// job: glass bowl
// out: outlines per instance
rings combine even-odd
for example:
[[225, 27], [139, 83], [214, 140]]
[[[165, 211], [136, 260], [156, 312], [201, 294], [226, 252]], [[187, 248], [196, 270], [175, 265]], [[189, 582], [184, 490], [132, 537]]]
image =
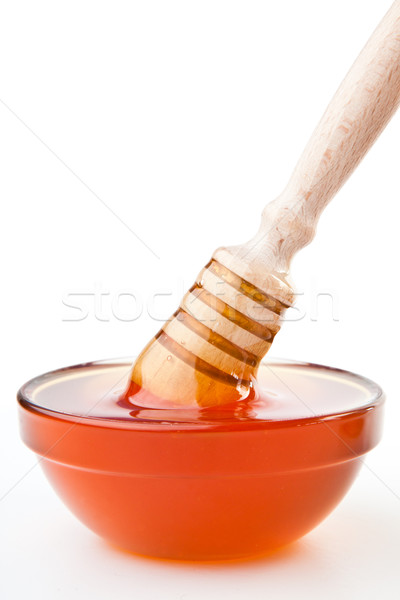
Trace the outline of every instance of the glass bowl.
[[382, 390], [374, 382], [352, 373], [319, 365], [269, 359], [261, 364], [258, 377], [263, 396], [250, 402], [237, 402], [229, 406], [204, 409], [151, 409], [134, 406], [123, 397], [132, 363], [128, 358], [77, 365], [44, 374], [26, 383], [18, 393], [20, 428], [23, 441], [38, 457], [45, 474], [60, 497], [76, 516], [92, 530], [115, 545], [132, 552], [155, 557], [197, 560], [229, 559], [264, 554], [299, 538], [311, 530], [332, 511], [350, 487], [361, 465], [361, 457], [378, 443], [381, 433], [383, 402]]

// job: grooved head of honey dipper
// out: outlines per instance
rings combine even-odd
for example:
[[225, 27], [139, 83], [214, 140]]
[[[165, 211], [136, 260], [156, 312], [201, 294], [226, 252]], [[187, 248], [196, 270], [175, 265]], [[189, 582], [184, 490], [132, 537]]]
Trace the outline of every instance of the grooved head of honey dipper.
[[142, 352], [133, 366], [131, 382], [126, 395], [130, 402], [138, 406], [159, 407], [190, 406], [203, 407], [227, 404], [250, 397], [256, 393], [256, 378], [259, 362], [269, 349], [276, 334], [279, 330], [282, 316], [292, 299], [292, 292], [287, 283], [270, 273], [264, 274], [261, 288], [253, 282], [260, 283], [261, 277], [250, 280], [243, 277], [244, 268], [235, 268], [228, 262], [229, 252], [222, 250], [216, 252], [212, 259], [200, 273], [196, 282], [184, 297], [179, 308]]

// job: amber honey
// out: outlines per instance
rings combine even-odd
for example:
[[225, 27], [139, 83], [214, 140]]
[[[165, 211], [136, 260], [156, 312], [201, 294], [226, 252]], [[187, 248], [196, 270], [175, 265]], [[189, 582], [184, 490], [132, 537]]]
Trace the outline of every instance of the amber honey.
[[27, 445], [39, 455], [42, 467], [61, 498], [88, 527], [117, 546], [146, 555], [179, 559], [226, 559], [265, 553], [299, 538], [321, 521], [343, 497], [360, 467], [360, 457], [373, 447], [379, 439], [383, 404], [381, 390], [373, 382], [349, 373], [306, 364], [270, 362], [260, 365], [258, 393], [246, 401], [205, 409], [154, 409], [141, 406], [141, 390], [131, 388], [126, 396], [125, 388], [131, 362], [106, 362], [78, 366], [41, 376], [25, 385], [19, 394], [22, 437]]

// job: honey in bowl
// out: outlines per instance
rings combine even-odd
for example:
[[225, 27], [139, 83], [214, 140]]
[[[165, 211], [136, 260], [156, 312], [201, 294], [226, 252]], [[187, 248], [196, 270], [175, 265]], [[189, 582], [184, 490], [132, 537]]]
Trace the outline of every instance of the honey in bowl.
[[330, 513], [348, 490], [362, 464], [360, 458], [380, 441], [383, 401], [382, 391], [375, 383], [358, 375], [317, 365], [269, 360], [260, 364], [258, 393], [242, 401], [210, 408], [150, 408], [134, 403], [141, 393], [127, 396], [125, 388], [132, 361], [108, 361], [86, 364], [59, 370], [35, 378], [22, 387], [18, 395], [22, 438], [40, 458], [40, 463], [54, 488], [73, 513], [92, 530], [115, 545], [136, 553], [163, 558], [209, 560], [229, 559], [262, 554], [294, 541], [308, 532]]

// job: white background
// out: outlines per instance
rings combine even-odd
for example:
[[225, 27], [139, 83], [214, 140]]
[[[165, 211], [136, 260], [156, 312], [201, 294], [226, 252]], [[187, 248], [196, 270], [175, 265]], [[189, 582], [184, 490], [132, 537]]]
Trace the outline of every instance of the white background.
[[80, 524], [55, 496], [31, 453], [19, 441], [14, 393], [24, 381], [44, 371], [84, 361], [136, 354], [169, 315], [217, 246], [245, 242], [257, 230], [262, 207], [282, 190], [309, 135], [350, 64], [390, 4], [388, 0], [295, 1], [209, 0], [22, 2], [2, 1], [0, 21], [0, 166], [2, 288], [1, 296], [2, 358], [0, 518], [1, 524], [0, 594], [5, 598], [128, 598], [176, 600], [270, 598], [397, 598], [400, 583], [399, 368], [398, 356], [399, 240], [398, 236], [400, 117], [398, 113], [357, 171], [323, 214], [315, 241], [292, 262], [292, 279], [299, 294], [298, 311], [275, 340], [272, 355], [332, 365], [364, 374], [380, 383], [387, 393], [386, 427], [381, 445], [373, 451], [350, 493], [335, 512], [306, 538], [267, 559], [220, 565], [176, 564], [137, 557], [114, 550]]

